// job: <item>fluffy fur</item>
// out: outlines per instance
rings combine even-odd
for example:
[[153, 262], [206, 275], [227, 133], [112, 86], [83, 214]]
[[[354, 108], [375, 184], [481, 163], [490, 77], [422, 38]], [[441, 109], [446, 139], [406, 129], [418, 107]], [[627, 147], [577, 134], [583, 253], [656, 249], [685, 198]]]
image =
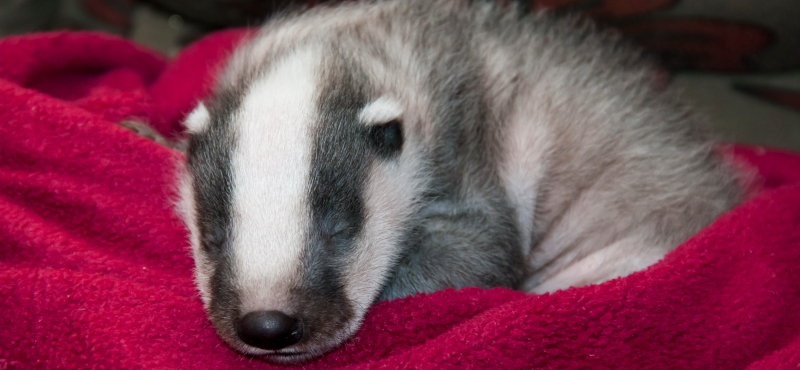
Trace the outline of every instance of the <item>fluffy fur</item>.
[[[657, 87], [652, 68], [637, 53], [586, 23], [465, 2], [412, 0], [347, 3], [272, 19], [262, 32], [233, 56], [212, 97], [190, 116], [187, 167], [182, 189], [184, 215], [191, 231], [200, 288], [211, 319], [221, 336], [237, 349], [277, 361], [296, 362], [324, 353], [352, 334], [373, 302], [452, 287], [506, 287], [543, 292], [605, 281], [647, 267], [738, 202], [740, 194], [735, 173], [716, 156], [701, 123], [671, 90]], [[303, 340], [281, 349], [262, 349], [242, 342], [235, 325], [246, 313], [277, 310], [303, 322]]]

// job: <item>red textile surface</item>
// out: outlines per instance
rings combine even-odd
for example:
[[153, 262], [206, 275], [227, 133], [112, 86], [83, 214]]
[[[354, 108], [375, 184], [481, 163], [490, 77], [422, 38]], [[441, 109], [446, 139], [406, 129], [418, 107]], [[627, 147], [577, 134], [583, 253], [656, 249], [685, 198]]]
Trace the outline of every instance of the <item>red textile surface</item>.
[[[146, 117], [163, 133], [175, 136], [182, 116], [208, 91], [219, 63], [244, 33], [231, 31], [217, 34], [194, 45], [172, 62], [123, 40], [93, 33], [52, 33], [0, 39], [0, 279], [0, 368], [215, 369], [269, 368], [273, 365], [232, 352], [216, 335], [207, 320], [192, 282], [192, 265], [183, 226], [171, 208], [175, 195], [172, 165], [181, 155], [114, 125], [128, 116]], [[502, 289], [446, 291], [379, 304], [371, 310], [360, 333], [339, 349], [304, 368], [485, 367], [489, 368], [696, 369], [760, 369], [795, 368], [800, 364], [800, 155], [743, 147], [734, 149], [736, 158], [757, 168], [763, 179], [761, 191], [751, 200], [722, 217], [650, 269], [600, 285], [537, 296]]]

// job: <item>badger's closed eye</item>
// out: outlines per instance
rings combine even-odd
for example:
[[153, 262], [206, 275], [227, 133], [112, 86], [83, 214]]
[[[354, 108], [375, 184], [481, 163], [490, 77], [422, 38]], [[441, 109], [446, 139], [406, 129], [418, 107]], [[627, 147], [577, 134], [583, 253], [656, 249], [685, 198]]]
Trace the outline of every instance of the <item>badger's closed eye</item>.
[[345, 222], [339, 222], [339, 223], [328, 225], [323, 224], [319, 234], [319, 236], [323, 246], [327, 249], [335, 250], [347, 245], [348, 241], [355, 237], [358, 230], [349, 223]]
[[204, 229], [205, 231], [203, 234], [203, 242], [206, 247], [215, 250], [220, 250], [222, 246], [225, 241], [227, 235], [226, 231], [222, 226], [210, 223], [205, 225]]
[[369, 140], [373, 147], [379, 155], [385, 158], [391, 158], [401, 151], [403, 143], [403, 134], [401, 120], [394, 119], [386, 123], [369, 127]]

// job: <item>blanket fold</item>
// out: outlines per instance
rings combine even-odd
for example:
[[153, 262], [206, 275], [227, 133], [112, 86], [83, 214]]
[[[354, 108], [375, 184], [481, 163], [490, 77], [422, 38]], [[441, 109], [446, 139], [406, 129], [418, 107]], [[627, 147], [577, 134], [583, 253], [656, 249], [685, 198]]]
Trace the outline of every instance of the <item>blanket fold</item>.
[[[218, 338], [206, 318], [192, 279], [192, 262], [184, 227], [172, 208], [176, 197], [174, 169], [184, 156], [116, 125], [130, 118], [145, 120], [167, 137], [180, 138], [182, 118], [208, 93], [227, 55], [250, 31], [222, 31], [196, 43], [172, 61], [126, 40], [96, 33], [46, 33], [0, 39], [0, 369], [254, 369], [282, 367], [236, 353]], [[307, 364], [303, 368], [398, 368], [689, 369], [795, 369], [800, 367], [800, 155], [756, 147], [734, 146], [731, 156], [758, 173], [760, 187], [750, 200], [726, 214], [649, 269], [599, 285], [576, 288], [538, 296], [502, 289], [450, 290], [381, 303], [372, 308], [358, 334], [334, 352]]]

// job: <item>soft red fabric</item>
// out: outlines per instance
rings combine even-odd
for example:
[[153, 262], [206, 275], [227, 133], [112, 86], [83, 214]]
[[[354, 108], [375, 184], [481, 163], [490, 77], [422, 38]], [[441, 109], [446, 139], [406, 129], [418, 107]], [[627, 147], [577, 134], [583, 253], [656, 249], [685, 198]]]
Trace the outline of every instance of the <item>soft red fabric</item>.
[[[0, 369], [44, 368], [107, 369], [238, 369], [270, 368], [274, 365], [235, 353], [217, 337], [205, 316], [192, 279], [192, 265], [183, 225], [171, 208], [175, 198], [173, 164], [183, 156], [114, 125], [126, 117], [147, 118], [166, 135], [178, 136], [180, 120], [209, 89], [220, 63], [245, 33], [231, 30], [200, 41], [171, 62], [127, 41], [94, 33], [50, 33], [0, 39], [0, 301]], [[746, 147], [735, 148], [736, 159], [754, 166], [762, 177], [762, 189], [754, 198], [724, 216], [648, 270], [603, 284], [538, 296], [501, 289], [446, 291], [379, 304], [371, 310], [362, 329], [342, 347], [304, 368], [444, 368], [651, 369], [796, 369], [800, 363], [800, 155]]]

